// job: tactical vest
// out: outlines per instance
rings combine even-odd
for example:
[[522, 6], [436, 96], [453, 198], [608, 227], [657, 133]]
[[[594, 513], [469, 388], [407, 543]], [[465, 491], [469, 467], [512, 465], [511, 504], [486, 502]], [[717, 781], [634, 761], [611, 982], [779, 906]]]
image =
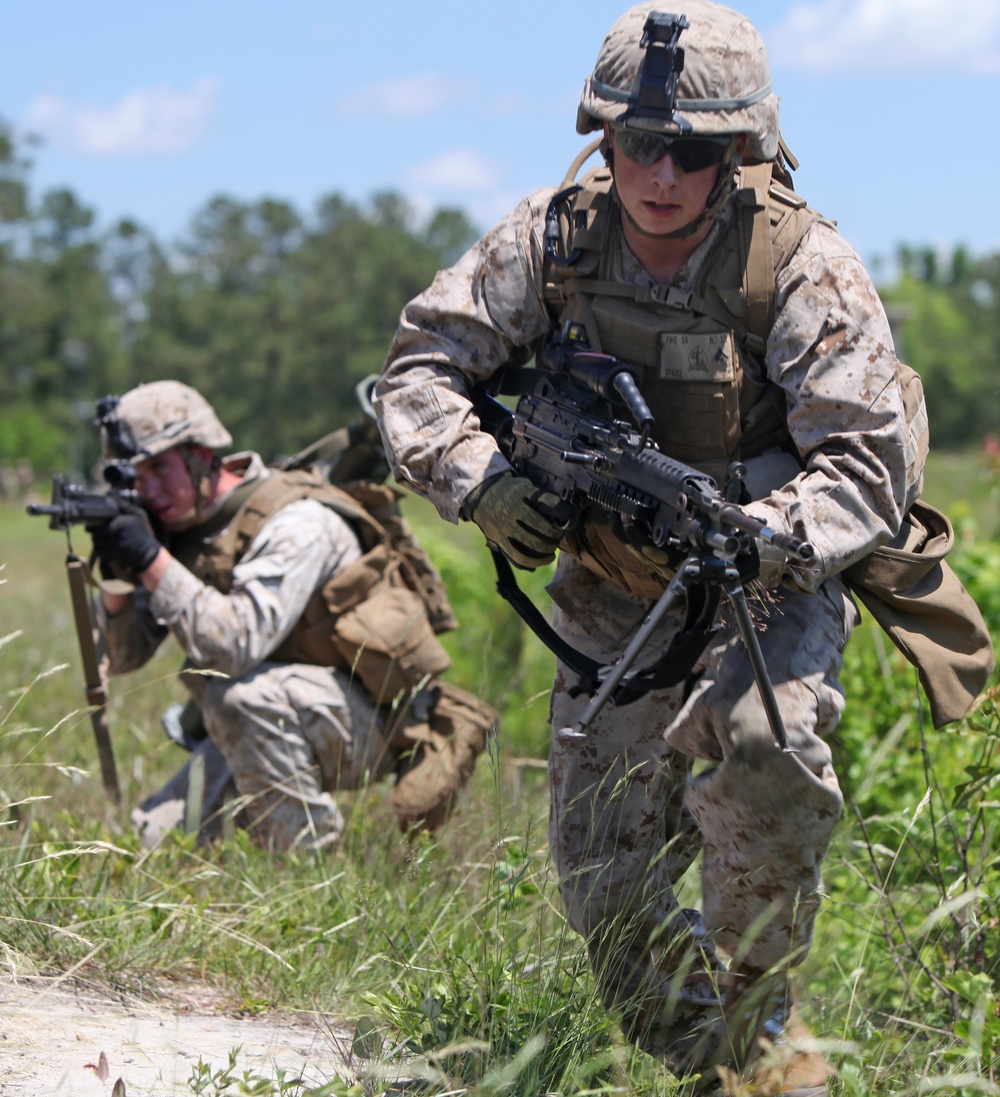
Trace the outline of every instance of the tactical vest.
[[641, 369], [640, 388], [656, 420], [655, 441], [665, 453], [712, 475], [722, 485], [731, 461], [745, 459], [789, 443], [782, 393], [765, 379], [762, 360], [772, 320], [775, 278], [810, 226], [822, 218], [788, 188], [770, 180], [770, 166], [766, 164], [767, 186], [758, 169], [747, 169], [756, 179], [741, 178], [736, 194], [736, 223], [719, 237], [700, 269], [697, 282], [690, 292], [663, 285], [640, 287], [621, 280], [621, 239], [617, 201], [607, 167], [588, 172], [579, 190], [567, 195], [559, 210], [561, 258], [546, 265], [545, 298], [560, 325], [569, 319], [583, 325], [593, 350], [613, 355]]
[[204, 582], [226, 594], [231, 590], [233, 569], [269, 517], [297, 501], [311, 498], [330, 508], [348, 523], [360, 541], [363, 555], [314, 593], [291, 633], [266, 657], [269, 661], [306, 663], [343, 668], [357, 674], [377, 703], [390, 703], [397, 695], [447, 671], [451, 662], [435, 635], [457, 627], [441, 578], [412, 535], [398, 508], [398, 494], [388, 487], [364, 480], [335, 487], [313, 470], [277, 471], [231, 491], [216, 516], [172, 539], [169, 548], [176, 558]]
[[[622, 280], [618, 203], [607, 167], [591, 170], [578, 185], [573, 182], [581, 165], [597, 149], [597, 142], [579, 154], [549, 209], [546, 225], [545, 297], [557, 327], [570, 320], [583, 324], [592, 350], [613, 355], [641, 369], [640, 389], [657, 422], [653, 438], [665, 453], [710, 474], [723, 486], [730, 463], [777, 449], [792, 453], [783, 394], [767, 380], [762, 359], [773, 323], [776, 280], [812, 224], [833, 224], [812, 209], [766, 164], [741, 167], [737, 177], [735, 222], [715, 242], [690, 293], [671, 286], [639, 287]], [[944, 558], [954, 539], [947, 518], [920, 501], [907, 514], [897, 537], [848, 569], [844, 578], [897, 646], [919, 670], [937, 728], [966, 714], [993, 671], [992, 643], [982, 615]], [[612, 519], [594, 506], [562, 546], [592, 570], [644, 598], [657, 598], [663, 585], [639, 566], [617, 535]], [[909, 488], [918, 487], [930, 437], [921, 381], [913, 369], [896, 361], [906, 425]]]
[[[642, 287], [623, 279], [619, 209], [610, 171], [604, 165], [587, 173], [578, 186], [570, 181], [595, 146], [589, 146], [572, 165], [565, 184], [551, 204], [546, 226], [545, 297], [556, 328], [571, 320], [584, 326], [592, 350], [617, 356], [639, 370], [639, 387], [656, 421], [652, 437], [664, 453], [711, 475], [723, 487], [730, 464], [772, 450], [791, 449], [783, 393], [766, 379], [763, 357], [773, 317], [775, 278], [812, 224], [823, 219], [796, 194], [771, 176], [771, 165], [740, 169], [734, 223], [718, 237], [701, 266], [696, 285], [689, 292], [665, 285]], [[627, 551], [607, 514], [594, 506], [562, 546], [590, 568], [643, 598], [656, 598], [662, 589], [661, 580]]]

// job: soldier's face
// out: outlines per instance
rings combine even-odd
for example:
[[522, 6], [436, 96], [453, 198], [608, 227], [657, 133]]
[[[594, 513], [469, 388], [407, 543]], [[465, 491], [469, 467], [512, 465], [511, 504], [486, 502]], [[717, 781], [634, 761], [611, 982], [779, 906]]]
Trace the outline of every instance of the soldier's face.
[[196, 492], [180, 450], [172, 448], [137, 464], [137, 489], [146, 507], [167, 529], [184, 527], [194, 512], [197, 500]]
[[[704, 212], [718, 176], [719, 164], [712, 164], [700, 170], [684, 171], [669, 153], [650, 164], [642, 164], [626, 155], [616, 142], [614, 148], [613, 173], [620, 201], [638, 228], [648, 235], [664, 235], [684, 228]], [[613, 141], [613, 133], [608, 126], [608, 137]]]

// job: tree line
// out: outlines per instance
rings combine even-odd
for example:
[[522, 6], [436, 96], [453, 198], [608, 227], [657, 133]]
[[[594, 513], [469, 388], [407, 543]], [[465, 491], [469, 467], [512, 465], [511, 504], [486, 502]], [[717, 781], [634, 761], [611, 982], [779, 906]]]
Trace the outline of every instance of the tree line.
[[958, 450], [981, 446], [986, 439], [1000, 434], [1000, 251], [976, 258], [961, 246], [945, 256], [932, 249], [901, 246], [897, 254], [899, 277], [891, 287], [879, 287], [884, 300], [900, 310], [901, 354], [922, 378], [929, 411], [933, 448]]
[[30, 166], [8, 128], [0, 124], [0, 356], [5, 380], [0, 407], [0, 461], [30, 460], [39, 474], [69, 469], [81, 475], [98, 455], [93, 419], [96, 399], [149, 381], [171, 377], [197, 387], [216, 407], [240, 448], [255, 448], [269, 458], [294, 452], [358, 415], [355, 384], [380, 368], [403, 305], [429, 283], [438, 269], [458, 257], [478, 234], [462, 212], [442, 208], [419, 227], [409, 205], [395, 193], [376, 194], [363, 208], [334, 193], [322, 198], [308, 218], [286, 202], [270, 199], [246, 204], [225, 196], [214, 197], [195, 213], [183, 238], [168, 247], [135, 221], [124, 218], [102, 233], [95, 229], [95, 215], [68, 188], [54, 189], [33, 201], [29, 185]]
[[[39, 475], [62, 470], [82, 475], [97, 456], [92, 410], [99, 396], [126, 391], [140, 382], [172, 377], [193, 385], [215, 404], [240, 447], [255, 448], [270, 458], [296, 451], [357, 415], [354, 385], [380, 368], [403, 305], [474, 240], [478, 232], [461, 210], [442, 209], [420, 224], [405, 199], [394, 193], [375, 194], [363, 207], [331, 192], [307, 216], [279, 199], [245, 203], [217, 195], [195, 212], [183, 237], [168, 246], [130, 218], [98, 232], [94, 213], [67, 187], [34, 196], [26, 150], [0, 118], [0, 352], [4, 381], [0, 410], [0, 462], [30, 461]], [[960, 448], [979, 443], [1000, 424], [1000, 254], [975, 259], [963, 248], [944, 258], [930, 250], [903, 247], [897, 255], [899, 274], [881, 293], [899, 320], [903, 354], [924, 378], [935, 447]]]

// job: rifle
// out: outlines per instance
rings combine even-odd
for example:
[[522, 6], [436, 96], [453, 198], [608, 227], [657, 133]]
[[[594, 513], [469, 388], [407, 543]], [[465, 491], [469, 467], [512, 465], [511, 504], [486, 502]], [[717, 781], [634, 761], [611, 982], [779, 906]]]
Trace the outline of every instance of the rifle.
[[[576, 727], [564, 733], [582, 735], [608, 701], [620, 705], [685, 679], [718, 626], [713, 622], [723, 592], [733, 608], [776, 741], [783, 751], [790, 749], [747, 604], [738, 564], [756, 556], [755, 539], [767, 540], [796, 562], [809, 563], [816, 553], [809, 543], [769, 527], [734, 501], [746, 468], [733, 464], [725, 494], [712, 477], [662, 453], [651, 437], [655, 421], [641, 394], [635, 370], [614, 357], [592, 352], [575, 335], [572, 326], [538, 352], [535, 368], [510, 366], [478, 389], [473, 400], [483, 428], [493, 434], [514, 471], [560, 499], [560, 511], [580, 516], [587, 505], [597, 504], [657, 548], [665, 549], [679, 561], [674, 575], [615, 665], [599, 665], [561, 640], [517, 586], [508, 561], [495, 546], [490, 546], [498, 574], [497, 590], [539, 636], [580, 677], [576, 690], [593, 696]], [[684, 597], [687, 601], [687, 621], [662, 657], [650, 668], [632, 670], [641, 652], [668, 612]], [[495, 398], [499, 395], [519, 396], [514, 412]]]
[[32, 504], [27, 507], [28, 514], [36, 516], [49, 516], [51, 529], [68, 531], [74, 525], [82, 524], [89, 529], [106, 523], [137, 503], [138, 497], [134, 490], [113, 488], [106, 492], [88, 492], [84, 486], [67, 483], [59, 474], [53, 476], [52, 496], [50, 504]]
[[66, 565], [75, 623], [85, 678], [84, 686], [97, 748], [105, 794], [118, 807], [121, 799], [113, 746], [107, 720], [107, 688], [96, 646], [90, 604], [86, 589], [91, 565], [72, 550], [71, 527], [80, 523], [89, 528], [106, 523], [138, 502], [133, 461], [139, 454], [129, 426], [117, 418], [118, 397], [110, 396], [98, 400], [96, 424], [105, 430], [109, 448], [116, 458], [105, 467], [104, 476], [110, 490], [102, 493], [89, 492], [82, 486], [69, 484], [59, 475], [54, 476], [51, 503], [28, 505], [27, 514], [49, 516], [51, 529], [65, 531], [67, 539]]

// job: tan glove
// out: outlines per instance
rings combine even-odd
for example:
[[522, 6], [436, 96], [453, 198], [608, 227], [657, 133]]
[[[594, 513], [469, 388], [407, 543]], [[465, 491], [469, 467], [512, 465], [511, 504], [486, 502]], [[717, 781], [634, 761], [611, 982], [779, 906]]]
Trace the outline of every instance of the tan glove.
[[555, 551], [566, 530], [566, 524], [558, 521], [554, 514], [561, 505], [557, 495], [538, 489], [529, 479], [504, 473], [474, 488], [463, 505], [463, 513], [480, 527], [489, 543], [496, 546], [517, 566], [531, 570], [551, 562], [555, 556]]
[[760, 541], [757, 545], [760, 559], [760, 568], [757, 580], [765, 589], [777, 589], [783, 577], [787, 563], [787, 557], [781, 549], [767, 541]]

